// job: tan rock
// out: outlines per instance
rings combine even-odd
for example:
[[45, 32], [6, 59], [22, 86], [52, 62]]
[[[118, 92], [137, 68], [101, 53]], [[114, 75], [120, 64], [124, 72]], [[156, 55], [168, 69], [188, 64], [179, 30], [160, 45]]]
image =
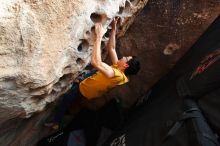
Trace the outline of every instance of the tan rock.
[[[1, 93], [0, 100], [1, 105], [7, 108], [14, 106], [24, 109], [23, 113], [27, 118], [34, 112], [43, 110], [47, 103], [53, 102], [61, 94], [65, 91], [73, 80], [78, 75], [78, 71], [83, 70], [90, 60], [90, 56], [94, 38], [91, 29], [96, 21], [101, 21], [106, 29], [112, 19], [116, 16], [121, 17], [122, 22], [123, 26], [130, 17], [144, 6], [142, 1], [140, 1], [142, 6], [140, 8], [138, 1], [135, 1], [136, 6], [129, 1], [124, 0], [104, 1], [100, 1], [92, 0], [88, 2], [87, 0], [67, 1], [39, 1], [33, 0], [15, 1], [8, 1], [1, 2], [0, 11], [0, 66], [0, 89]], [[121, 7], [125, 7], [123, 11], [118, 12]]]
[[[78, 75], [90, 62], [90, 57], [94, 39], [94, 34], [93, 30], [95, 21], [101, 21], [106, 29], [110, 29], [109, 25], [114, 17], [117, 16], [121, 18], [120, 30], [119, 33], [124, 35], [124, 31], [128, 28], [129, 20], [133, 20], [133, 16], [135, 16], [147, 2], [147, 0], [134, 0], [131, 2], [128, 0], [75, 0], [62, 0], [58, 1], [48, 0], [7, 0], [1, 2], [0, 7], [0, 114], [0, 145], [30, 145], [30, 139], [32, 139], [41, 132], [40, 124], [32, 118], [26, 120], [21, 122], [21, 118], [26, 118], [30, 117], [34, 114], [45, 109], [46, 105], [53, 102], [69, 88], [70, 84]], [[44, 121], [47, 114], [38, 115], [39, 121]], [[24, 136], [31, 129], [35, 131], [25, 139]], [[102, 44], [109, 39], [105, 37]], [[38, 127], [38, 131], [32, 129]], [[17, 128], [23, 129], [20, 132]], [[22, 142], [19, 140], [23, 138]]]

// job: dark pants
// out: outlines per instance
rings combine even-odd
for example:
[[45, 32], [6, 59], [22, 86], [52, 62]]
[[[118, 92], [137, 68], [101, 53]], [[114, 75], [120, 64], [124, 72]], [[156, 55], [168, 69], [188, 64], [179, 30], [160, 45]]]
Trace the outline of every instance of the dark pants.
[[[83, 98], [83, 96], [80, 92], [79, 87], [79, 83], [73, 83], [72, 87], [71, 87], [70, 91], [64, 94], [62, 100], [58, 106], [53, 120], [58, 123], [61, 121], [65, 113], [76, 100], [80, 98]], [[96, 70], [91, 70], [89, 73], [85, 74], [84, 74], [78, 79], [81, 81], [85, 79], [90, 76], [91, 76], [96, 73]]]

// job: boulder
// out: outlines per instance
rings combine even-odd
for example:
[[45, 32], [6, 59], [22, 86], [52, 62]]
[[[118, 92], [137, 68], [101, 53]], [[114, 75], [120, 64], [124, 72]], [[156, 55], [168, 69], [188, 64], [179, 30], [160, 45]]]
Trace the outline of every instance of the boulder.
[[[31, 146], [38, 138], [40, 132], [43, 132], [40, 127], [47, 116], [50, 110], [42, 112], [49, 103], [52, 103], [58, 99], [58, 97], [68, 90], [71, 83], [85, 68], [89, 63], [94, 40], [94, 22], [101, 22], [106, 30], [112, 29], [108, 26], [114, 17], [120, 17], [120, 30], [118, 34], [123, 35], [137, 14], [146, 4], [147, 0], [84, 0], [75, 0], [71, 1], [65, 0], [56, 1], [48, 0], [7, 0], [1, 2], [0, 9], [0, 113], [0, 145], [26, 145]], [[109, 37], [105, 36], [102, 41], [103, 49]], [[35, 117], [31, 117], [34, 113]]]

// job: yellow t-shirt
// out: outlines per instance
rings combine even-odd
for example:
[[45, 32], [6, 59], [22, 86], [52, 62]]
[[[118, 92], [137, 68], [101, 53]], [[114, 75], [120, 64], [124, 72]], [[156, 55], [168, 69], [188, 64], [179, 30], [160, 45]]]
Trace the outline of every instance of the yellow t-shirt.
[[118, 69], [116, 65], [113, 65], [111, 66], [114, 71], [114, 77], [110, 78], [106, 77], [104, 74], [99, 71], [98, 71], [93, 75], [87, 78], [80, 83], [80, 86], [79, 84], [81, 94], [88, 99], [92, 99], [101, 96], [114, 87], [118, 85], [121, 85], [128, 82], [128, 79], [123, 72]]

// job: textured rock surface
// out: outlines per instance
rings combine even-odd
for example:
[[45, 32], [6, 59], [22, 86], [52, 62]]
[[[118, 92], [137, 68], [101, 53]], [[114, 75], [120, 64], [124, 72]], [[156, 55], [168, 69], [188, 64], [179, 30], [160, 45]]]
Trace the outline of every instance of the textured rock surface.
[[[117, 16], [121, 17], [119, 26], [120, 30], [119, 34], [123, 35], [133, 20], [136, 15], [144, 6], [148, 0], [100, 0], [54, 0], [7, 0], [1, 2], [0, 7], [0, 113], [0, 145], [33, 145], [38, 138], [40, 132], [43, 133], [40, 127], [47, 116], [47, 112], [42, 113], [28, 119], [19, 119], [22, 117], [29, 117], [35, 113], [43, 110], [47, 104], [56, 100], [61, 94], [67, 90], [70, 84], [74, 79], [88, 64], [90, 60], [91, 50], [93, 45], [94, 27], [94, 22], [101, 21], [106, 29], [110, 29], [108, 26], [113, 18]], [[103, 46], [108, 37], [103, 38]]]
[[[35, 112], [43, 109], [47, 103], [54, 101], [60, 93], [65, 90], [73, 79], [78, 75], [78, 71], [81, 71], [89, 63], [90, 59], [91, 50], [93, 43], [93, 35], [92, 28], [95, 21], [102, 21], [106, 29], [114, 16], [120, 16], [122, 19], [121, 24], [125, 26], [126, 21], [142, 7], [144, 6], [144, 2], [133, 1], [133, 5], [131, 2], [123, 0], [107, 1], [99, 1], [95, 0], [89, 1], [36, 1], [29, 0], [23, 1], [8, 1], [1, 2], [0, 11], [0, 48], [0, 90], [1, 94], [0, 103], [2, 108], [16, 109], [25, 116], [28, 116]], [[102, 39], [104, 44], [106, 39]]]
[[[31, 114], [41, 110], [45, 107], [47, 103], [53, 102], [59, 95], [67, 89], [69, 84], [88, 63], [92, 44], [92, 31], [93, 21], [102, 20], [106, 28], [113, 17], [119, 15], [122, 17], [121, 27], [119, 26], [118, 36], [122, 36], [135, 17], [139, 8], [142, 8], [147, 1], [132, 1], [134, 6], [131, 10], [131, 5], [123, 0], [113, 1], [101, 0], [81, 1], [83, 0], [65, 1], [23, 0], [17, 1], [8, 0], [1, 2], [0, 9], [0, 98], [0, 145], [21, 146], [29, 146], [34, 145], [39, 138], [45, 136], [49, 131], [41, 125], [52, 111], [53, 104], [50, 104], [46, 111], [38, 113], [27, 119], [18, 118], [32, 115]], [[219, 14], [220, 10], [220, 5], [218, 0], [202, 0], [199, 4], [197, 0], [174, 1], [168, 0], [151, 0], [134, 22], [127, 32], [125, 37], [121, 38], [117, 44], [121, 54], [129, 55], [132, 54], [139, 56], [142, 63], [142, 69], [137, 77], [132, 77], [129, 84], [116, 89], [106, 97], [119, 97], [123, 98], [125, 107], [130, 106], [138, 97], [143, 96], [148, 89], [162, 76], [167, 73], [177, 61], [189, 48]], [[91, 13], [96, 13], [101, 14], [101, 18], [96, 15]], [[100, 105], [105, 101], [99, 101]]]

